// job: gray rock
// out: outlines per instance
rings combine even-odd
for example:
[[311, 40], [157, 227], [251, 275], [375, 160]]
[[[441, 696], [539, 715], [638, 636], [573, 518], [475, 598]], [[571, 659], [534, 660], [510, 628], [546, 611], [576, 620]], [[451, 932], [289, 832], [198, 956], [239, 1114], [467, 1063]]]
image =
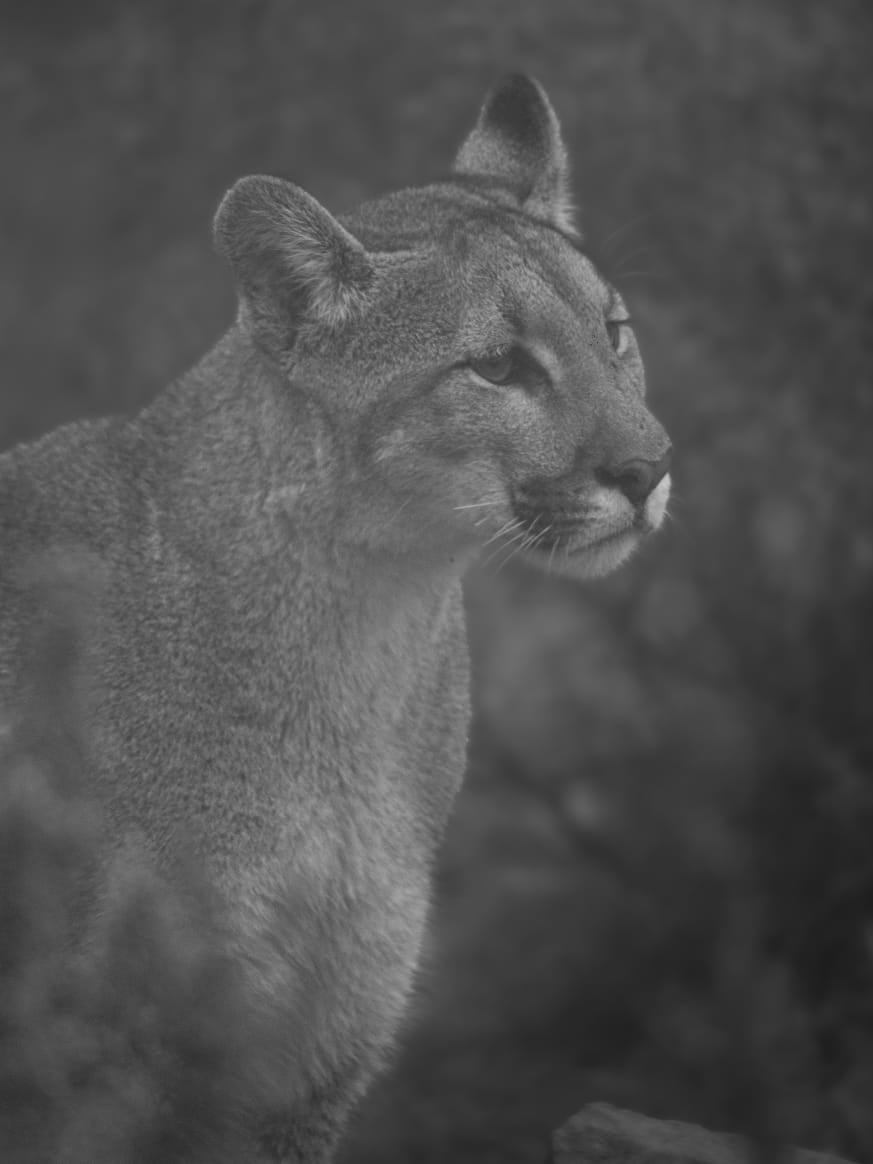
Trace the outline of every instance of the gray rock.
[[[676, 1121], [657, 1120], [639, 1114], [598, 1103], [587, 1106], [570, 1119], [553, 1137], [552, 1164], [743, 1164], [752, 1159], [746, 1142], [740, 1136], [711, 1132], [698, 1126]], [[791, 1164], [848, 1164], [846, 1160], [827, 1154], [803, 1150], [786, 1152], [782, 1159]]]

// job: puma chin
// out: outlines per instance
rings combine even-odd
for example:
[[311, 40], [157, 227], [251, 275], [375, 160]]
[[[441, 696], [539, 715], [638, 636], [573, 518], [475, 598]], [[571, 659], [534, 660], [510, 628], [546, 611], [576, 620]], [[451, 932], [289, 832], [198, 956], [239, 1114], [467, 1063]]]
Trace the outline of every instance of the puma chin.
[[[601, 575], [618, 566], [663, 520], [670, 491], [671, 439], [647, 404], [644, 366], [627, 304], [589, 257], [564, 193], [565, 159], [556, 124], [542, 106], [538, 116], [553, 166], [544, 179], [550, 196], [528, 198], [522, 213], [501, 188], [472, 172], [462, 186], [434, 188], [429, 199], [414, 191], [390, 207], [393, 230], [402, 224], [416, 238], [426, 220], [432, 249], [390, 254], [392, 282], [402, 276], [408, 287], [371, 290], [373, 319], [392, 323], [402, 303], [406, 348], [402, 364], [387, 380], [359, 423], [359, 480], [368, 511], [357, 528], [407, 562], [422, 553], [453, 561], [470, 556], [498, 566], [521, 555], [551, 570], [579, 578]], [[502, 95], [501, 110], [508, 116], [534, 92], [519, 82]], [[384, 246], [372, 210], [354, 227], [367, 243]], [[352, 343], [348, 376], [367, 383], [369, 369]]]

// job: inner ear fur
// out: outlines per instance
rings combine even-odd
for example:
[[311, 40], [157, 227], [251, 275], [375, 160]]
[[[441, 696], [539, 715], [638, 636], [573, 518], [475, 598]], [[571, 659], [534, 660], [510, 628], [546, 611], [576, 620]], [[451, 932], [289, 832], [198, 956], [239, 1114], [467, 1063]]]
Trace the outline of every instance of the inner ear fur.
[[514, 194], [525, 211], [566, 231], [575, 232], [575, 215], [570, 187], [569, 162], [558, 118], [542, 86], [527, 74], [516, 73], [506, 76], [487, 95], [474, 128], [461, 147], [453, 169], [460, 175], [488, 178], [507, 186]]
[[292, 184], [274, 177], [249, 175], [236, 182], [223, 198], [214, 219], [213, 233], [216, 249], [233, 266], [240, 297], [256, 324], [267, 328], [280, 342], [289, 343], [304, 319], [333, 329], [340, 326], [360, 310], [373, 277], [372, 263], [363, 246], [312, 196]]

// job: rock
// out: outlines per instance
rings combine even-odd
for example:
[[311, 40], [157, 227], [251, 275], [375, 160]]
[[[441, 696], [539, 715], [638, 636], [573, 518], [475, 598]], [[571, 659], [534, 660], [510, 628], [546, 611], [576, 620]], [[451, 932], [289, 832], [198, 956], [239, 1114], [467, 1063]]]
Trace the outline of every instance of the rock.
[[[677, 1121], [657, 1120], [632, 1112], [597, 1103], [584, 1107], [554, 1134], [551, 1164], [744, 1164], [751, 1159], [745, 1142], [740, 1136], [711, 1132], [701, 1127]], [[849, 1164], [845, 1160], [828, 1154], [796, 1149], [786, 1153], [782, 1159], [791, 1164]]]

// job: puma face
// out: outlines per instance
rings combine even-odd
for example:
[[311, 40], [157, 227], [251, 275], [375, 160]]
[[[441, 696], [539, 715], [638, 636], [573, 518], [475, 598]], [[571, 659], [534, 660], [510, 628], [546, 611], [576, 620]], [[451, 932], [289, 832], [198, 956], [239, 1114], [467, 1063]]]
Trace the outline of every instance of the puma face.
[[[670, 492], [671, 446], [663, 429], [650, 413], [644, 401], [644, 374], [629, 316], [617, 292], [601, 281], [591, 264], [580, 271], [576, 284], [588, 300], [579, 317], [590, 322], [585, 352], [575, 351], [556, 334], [550, 335], [546, 320], [529, 320], [533, 345], [543, 353], [543, 363], [552, 369], [541, 390], [548, 399], [539, 400], [540, 415], [530, 425], [543, 439], [542, 464], [506, 483], [512, 521], [495, 536], [496, 544], [515, 548], [545, 568], [582, 576], [605, 574], [626, 559], [647, 535], [658, 529], [664, 520]], [[557, 303], [550, 314], [551, 322], [561, 316]]]
[[410, 562], [417, 556], [504, 561], [517, 552], [548, 569], [585, 578], [617, 567], [663, 521], [670, 493], [670, 442], [646, 404], [644, 371], [629, 313], [618, 291], [603, 279], [585, 253], [574, 224], [566, 154], [556, 114], [539, 84], [525, 76], [511, 76], [490, 93], [447, 181], [384, 196], [338, 222], [306, 193], [276, 179], [245, 178], [225, 197], [215, 225], [219, 247], [236, 268], [245, 323], [327, 416], [344, 447], [338, 454], [336, 536], [388, 551], [396, 561]]
[[[422, 258], [418, 272], [410, 261], [404, 325], [413, 344], [393, 382], [388, 409], [383, 400], [374, 411], [372, 451], [365, 478], [395, 486], [392, 508], [405, 507], [392, 526], [404, 525], [410, 541], [471, 547], [496, 568], [517, 555], [551, 572], [582, 578], [602, 575], [622, 563], [664, 521], [670, 490], [671, 442], [646, 403], [644, 370], [629, 313], [618, 291], [602, 278], [573, 235], [555, 225], [512, 212], [475, 189], [446, 187], [436, 196], [434, 191], [405, 194], [402, 208], [410, 224], [425, 213], [442, 226], [439, 260]], [[439, 289], [419, 315], [415, 283]]]
[[644, 370], [628, 312], [618, 292], [606, 283], [570, 236], [514, 221], [501, 231], [504, 249], [508, 238], [517, 238], [518, 257], [504, 256], [515, 277], [502, 288], [489, 312], [493, 326], [477, 336], [462, 372], [467, 412], [477, 396], [486, 401], [490, 422], [479, 416], [475, 426], [491, 434], [473, 477], [483, 496], [468, 499], [469, 509], [458, 508], [485, 537], [487, 558], [498, 565], [517, 553], [546, 569], [579, 577], [602, 575], [623, 562], [664, 521], [670, 490], [671, 447], [665, 431], [646, 406]]
[[623, 562], [663, 522], [669, 500], [671, 448], [666, 433], [645, 404], [643, 367], [627, 311], [618, 293], [601, 279], [590, 262], [563, 236], [533, 238], [526, 239], [515, 289], [503, 288], [495, 331], [478, 340], [483, 355], [471, 354], [459, 371], [459, 389], [466, 397], [460, 411], [478, 414], [470, 429], [490, 434], [485, 449], [471, 453], [466, 472], [467, 495], [455, 512], [482, 537], [487, 560], [499, 566], [517, 553], [548, 570], [583, 578], [604, 574]]

